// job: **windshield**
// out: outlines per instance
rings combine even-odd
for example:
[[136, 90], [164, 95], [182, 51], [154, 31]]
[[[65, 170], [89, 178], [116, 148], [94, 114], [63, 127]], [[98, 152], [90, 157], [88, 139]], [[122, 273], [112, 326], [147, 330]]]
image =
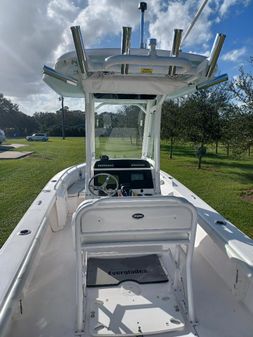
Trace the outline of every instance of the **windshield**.
[[95, 122], [96, 130], [95, 128], [96, 140], [96, 158], [100, 158], [102, 155], [106, 155], [112, 158], [141, 158], [142, 150], [142, 143], [145, 115], [139, 107], [135, 106], [122, 106], [113, 112], [109, 112], [105, 109], [101, 112], [95, 114]]

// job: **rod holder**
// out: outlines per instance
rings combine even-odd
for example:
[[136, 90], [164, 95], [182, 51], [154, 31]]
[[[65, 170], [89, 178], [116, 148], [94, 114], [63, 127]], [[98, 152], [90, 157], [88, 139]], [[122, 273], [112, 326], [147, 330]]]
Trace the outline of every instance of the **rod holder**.
[[174, 35], [172, 49], [171, 54], [172, 52], [172, 56], [178, 56], [179, 54], [181, 42], [183, 30], [181, 29], [174, 29]]
[[58, 80], [60, 80], [68, 84], [70, 84], [76, 86], [77, 86], [77, 80], [71, 77], [67, 76], [64, 75], [45, 65], [44, 64], [43, 70], [43, 74], [44, 74], [48, 76], [52, 77]]
[[215, 70], [216, 65], [224, 42], [226, 37], [226, 35], [219, 33], [216, 36], [211, 52], [209, 60], [209, 65], [208, 69], [206, 73], [206, 77], [211, 77]]
[[[122, 27], [122, 32], [121, 49], [121, 54], [124, 55], [129, 54], [130, 52], [131, 40], [131, 36], [132, 28], [130, 27]], [[129, 68], [128, 64], [122, 64], [121, 67], [121, 74], [127, 74], [128, 72], [128, 68]]]
[[208, 80], [201, 83], [196, 86], [196, 89], [199, 90], [203, 90], [215, 85], [219, 84], [228, 80], [228, 76], [227, 74], [223, 74], [219, 76], [214, 78], [215, 79]]
[[157, 40], [153, 38], [152, 37], [149, 41], [150, 50], [149, 51], [149, 55], [151, 56], [155, 56], [157, 55], [156, 50]]
[[80, 27], [81, 26], [72, 26], [71, 29], [72, 34], [75, 47], [76, 51], [77, 59], [78, 63], [81, 73], [87, 77], [88, 75], [88, 64], [87, 57], [84, 46], [81, 32]]
[[147, 11], [147, 3], [145, 2], [140, 2], [138, 6], [138, 10], [139, 8], [141, 12], [140, 29], [140, 48], [143, 49], [144, 49], [144, 13], [146, 9]]
[[[179, 54], [182, 37], [183, 30], [181, 29], [174, 29], [174, 35], [172, 47], [171, 52], [171, 56], [177, 57]], [[176, 73], [176, 67], [174, 67], [170, 66], [168, 71], [168, 75], [171, 76], [175, 75]]]

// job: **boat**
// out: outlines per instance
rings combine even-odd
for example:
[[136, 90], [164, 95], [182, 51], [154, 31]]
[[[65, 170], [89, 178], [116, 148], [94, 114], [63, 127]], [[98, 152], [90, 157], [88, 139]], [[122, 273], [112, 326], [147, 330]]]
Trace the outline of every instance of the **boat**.
[[[161, 108], [164, 100], [183, 96], [227, 80], [227, 75], [216, 76], [218, 59], [225, 37], [222, 33], [217, 35], [209, 57], [181, 51], [182, 42], [192, 28], [192, 23], [184, 36], [182, 29], [175, 29], [171, 50], [157, 50], [156, 39], [150, 39], [149, 46], [145, 47], [143, 39], [144, 15], [147, 3], [141, 2], [139, 6], [141, 15], [141, 39], [140, 48], [131, 48], [131, 27], [123, 27], [121, 48], [85, 49], [80, 26], [71, 27], [75, 51], [64, 54], [58, 59], [54, 68], [44, 66], [44, 81], [62, 97], [85, 98], [86, 162], [68, 168], [56, 174], [41, 191], [14, 230], [0, 251], [0, 337], [13, 337], [112, 336], [249, 337], [253, 337], [253, 241], [220, 214], [168, 173], [160, 171], [160, 138]], [[136, 108], [123, 109], [121, 114], [113, 113], [99, 114], [99, 108], [105, 105], [128, 106]], [[200, 9], [192, 22], [202, 13]]]

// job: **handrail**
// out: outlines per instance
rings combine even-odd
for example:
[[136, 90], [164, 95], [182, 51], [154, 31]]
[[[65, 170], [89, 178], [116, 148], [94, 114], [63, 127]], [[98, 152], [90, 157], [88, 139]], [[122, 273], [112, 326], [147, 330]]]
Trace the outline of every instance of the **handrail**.
[[191, 62], [184, 58], [167, 56], [167, 57], [162, 56], [144, 55], [114, 55], [116, 56], [111, 56], [106, 58], [104, 62], [104, 68], [107, 69], [115, 65], [128, 64], [136, 65], [155, 66], [162, 66], [166, 67], [170, 66], [174, 66], [178, 67], [183, 68], [183, 73], [191, 73], [193, 72], [193, 68]]

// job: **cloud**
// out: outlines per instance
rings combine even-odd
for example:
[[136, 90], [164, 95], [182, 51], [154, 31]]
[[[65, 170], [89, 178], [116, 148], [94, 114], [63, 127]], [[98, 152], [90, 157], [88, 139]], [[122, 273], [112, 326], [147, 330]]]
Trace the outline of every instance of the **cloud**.
[[121, 1], [115, 0], [102, 0], [98, 1], [90, 0], [88, 6], [84, 10], [80, 12], [73, 24], [76, 25], [80, 25], [85, 33], [84, 35], [85, 39], [85, 44], [90, 47], [91, 47], [100, 43], [102, 39], [108, 36], [113, 36], [117, 35], [121, 32], [122, 26], [130, 26], [135, 28], [139, 22], [139, 13], [137, 9], [137, 4], [136, 0]]
[[[97, 47], [102, 45], [109, 39], [119, 39], [122, 25], [132, 26], [135, 34], [139, 28], [139, 13], [137, 6], [139, 1], [135, 0], [14, 0], [1, 0], [0, 23], [0, 93], [12, 98], [26, 112], [30, 114], [34, 111], [45, 109], [53, 110], [53, 105], [57, 106], [57, 94], [53, 93], [42, 81], [42, 66], [46, 64], [53, 67], [57, 58], [64, 53], [73, 49], [72, 37], [69, 29], [70, 25], [80, 25], [86, 47]], [[146, 15], [147, 37], [157, 38], [159, 46], [166, 49], [171, 49], [174, 28], [180, 28], [186, 30], [203, 0], [147, 0], [148, 8]], [[190, 34], [183, 49], [205, 51], [210, 49], [210, 43], [214, 37], [211, 30], [216, 21], [223, 16], [230, 14], [232, 6], [242, 3], [245, 7], [250, 0], [210, 0]], [[78, 105], [77, 100], [73, 100], [74, 107]]]
[[52, 59], [53, 52], [61, 42], [62, 36], [62, 32], [65, 27], [66, 18], [70, 22], [77, 14], [77, 9], [67, 0], [60, 1], [56, 0], [51, 1], [47, 0], [15, 0], [11, 1], [1, 0], [0, 25], [0, 54], [1, 58], [0, 69], [0, 91], [9, 96], [22, 97], [41, 92], [41, 84], [42, 68], [44, 64]]
[[70, 0], [11, 0], [1, 0], [0, 23], [0, 56], [1, 60], [0, 67], [0, 92], [2, 92], [7, 96], [22, 97], [42, 92], [43, 83], [41, 82], [42, 68], [45, 63], [53, 66], [57, 57], [71, 49], [73, 50], [73, 44], [71, 34], [69, 28], [72, 25], [81, 25], [85, 40], [86, 46], [92, 46], [96, 45], [104, 38], [109, 35], [117, 35], [121, 30], [121, 26], [129, 24], [135, 27], [139, 19], [139, 14], [136, 8], [136, 1], [132, 0], [128, 1], [106, 0], [97, 1], [91, 0], [87, 2], [78, 0], [74, 2]]
[[[86, 48], [98, 47], [103, 43], [103, 39], [112, 37], [119, 36], [123, 26], [131, 26], [134, 30], [139, 23], [139, 13], [137, 9], [137, 4], [136, 0], [121, 1], [115, 0], [103, 0], [97, 1], [93, 0], [89, 0], [87, 6], [81, 10], [71, 24], [72, 26], [80, 25], [84, 42]], [[67, 25], [63, 33], [63, 41], [56, 51], [55, 55], [58, 57], [68, 50], [73, 49], [73, 43], [69, 28], [70, 25]]]
[[[171, 47], [172, 43], [174, 28], [183, 29], [185, 34], [187, 29], [192, 21], [195, 14], [199, 6], [199, 1], [188, 1], [184, 2], [174, 1], [170, 1], [166, 9], [160, 7], [159, 9], [154, 1], [152, 2], [153, 10], [155, 13], [155, 19], [150, 23], [149, 27], [149, 31], [151, 36], [158, 37], [158, 41], [161, 48], [165, 48], [167, 49]], [[185, 46], [201, 45], [209, 40], [212, 36], [210, 28], [212, 24], [211, 20], [209, 20], [209, 17], [212, 12], [211, 8], [207, 5], [198, 20], [193, 29], [189, 35], [186, 41]]]
[[240, 57], [246, 54], [246, 50], [247, 51], [245, 47], [243, 47], [239, 49], [235, 49], [230, 51], [222, 56], [222, 60], [224, 61], [237, 62]]
[[[41, 112], [45, 111], [50, 112], [55, 112], [61, 108], [61, 103], [59, 100], [59, 95], [51, 90], [49, 89], [39, 95], [39, 100], [37, 94], [33, 94], [22, 98], [19, 98], [17, 102], [19, 109], [29, 115], [31, 115], [35, 112]], [[64, 98], [64, 105], [69, 107], [74, 110], [80, 110], [84, 111], [85, 109], [84, 99], [76, 98]], [[6, 98], [11, 100], [12, 102], [16, 102], [16, 97], [6, 96]]]
[[250, 1], [251, 0], [224, 0], [221, 6], [220, 7], [219, 12], [221, 16], [224, 16], [229, 10], [232, 6], [237, 5], [243, 6], [245, 7], [249, 5]]

